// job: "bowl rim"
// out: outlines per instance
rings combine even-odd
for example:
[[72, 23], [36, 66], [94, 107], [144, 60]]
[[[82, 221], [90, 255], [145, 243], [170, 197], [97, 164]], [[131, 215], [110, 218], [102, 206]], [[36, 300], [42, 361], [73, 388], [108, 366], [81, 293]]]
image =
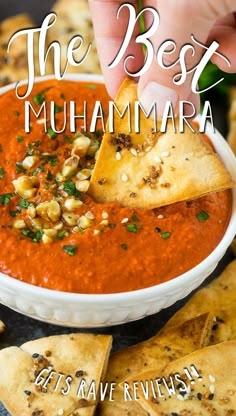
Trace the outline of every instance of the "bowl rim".
[[[13, 289], [19, 291], [25, 295], [40, 297], [40, 301], [47, 300], [58, 302], [76, 304], [74, 303], [87, 304], [98, 304], [107, 305], [121, 302], [136, 302], [144, 298], [148, 298], [152, 299], [156, 297], [179, 288], [203, 273], [206, 270], [214, 266], [225, 252], [231, 243], [235, 235], [236, 225], [236, 188], [232, 189], [232, 211], [229, 223], [222, 239], [212, 252], [200, 263], [188, 271], [168, 281], [152, 286], [146, 288], [133, 291], [103, 294], [92, 294], [68, 292], [61, 291], [45, 288], [21, 281], [15, 278], [0, 272], [0, 286], [4, 286], [9, 289]], [[207, 121], [206, 129], [206, 133], [213, 142], [218, 154], [225, 164], [235, 182], [236, 182], [236, 160], [232, 151], [224, 138], [217, 130], [213, 133], [209, 124]], [[102, 75], [88, 74], [68, 74], [63, 77], [63, 80], [89, 82], [104, 83], [104, 78]], [[17, 84], [16, 82], [0, 88], [0, 95], [15, 88]], [[36, 77], [35, 82], [37, 83], [52, 79], [56, 79], [54, 75], [45, 75], [47, 76]], [[21, 86], [26, 85], [28, 81], [24, 80], [17, 83]], [[196, 120], [200, 119], [199, 115]]]

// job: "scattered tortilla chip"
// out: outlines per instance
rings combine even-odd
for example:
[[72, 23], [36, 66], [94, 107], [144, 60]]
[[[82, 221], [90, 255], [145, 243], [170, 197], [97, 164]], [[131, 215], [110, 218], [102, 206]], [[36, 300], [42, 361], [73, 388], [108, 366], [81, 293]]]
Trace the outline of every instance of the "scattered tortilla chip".
[[235, 257], [236, 257], [236, 240], [235, 238], [231, 244], [231, 248], [233, 252]]
[[[86, 383], [85, 392], [94, 380], [96, 389], [100, 388], [99, 384], [105, 373], [111, 346], [111, 336], [80, 334], [70, 334], [39, 339], [25, 343], [20, 348], [14, 347], [3, 349], [0, 353], [0, 400], [12, 415], [37, 416], [55, 416], [63, 412], [64, 416], [68, 415], [78, 410], [81, 416], [92, 416], [95, 410], [97, 397], [82, 397], [76, 393], [83, 379]], [[37, 387], [34, 383], [38, 373], [38, 381], [45, 380], [50, 371], [44, 370], [40, 377], [40, 370], [51, 368], [55, 372], [49, 384]], [[65, 379], [69, 376], [73, 377], [71, 382]]]
[[191, 298], [168, 322], [163, 330], [168, 332], [171, 326], [175, 327], [187, 319], [191, 318], [209, 311], [215, 316], [210, 343], [214, 344], [230, 340], [236, 339], [236, 315], [235, 311], [236, 299], [236, 259], [234, 261], [230, 263], [218, 278], [217, 278], [207, 286], [201, 289], [197, 292]]
[[236, 155], [236, 89], [234, 86], [230, 91], [230, 103], [229, 122], [229, 132], [228, 137], [227, 139], [229, 144], [235, 155]]
[[0, 320], [0, 333], [3, 333], [5, 331], [6, 327], [4, 323]]
[[[10, 39], [15, 32], [24, 29], [34, 27], [34, 23], [28, 14], [23, 13], [8, 18], [0, 23], [0, 53], [1, 57], [0, 62], [0, 86], [6, 85], [16, 81], [28, 79], [27, 41], [26, 35], [21, 35], [12, 42], [9, 53], [7, 53], [7, 46]], [[35, 74], [39, 76], [38, 49], [38, 39], [37, 35], [34, 35], [34, 52]], [[47, 74], [53, 72], [52, 58], [49, 56], [47, 60]]]
[[[141, 112], [140, 120], [141, 134], [128, 133], [128, 115], [120, 119], [115, 112], [115, 134], [105, 133], [90, 184], [89, 193], [96, 201], [101, 203], [117, 201], [125, 206], [150, 209], [189, 199], [198, 198], [208, 193], [218, 191], [232, 187], [234, 183], [222, 162], [209, 144], [205, 142], [199, 133], [193, 133], [190, 129], [184, 133], [174, 133], [172, 126], [168, 126], [167, 133], [152, 133], [153, 121], [145, 118], [144, 114]], [[116, 105], [122, 112], [129, 101], [133, 105], [137, 99], [137, 84], [133, 81], [126, 79], [122, 85], [115, 100]]]
[[[106, 377], [106, 381], [110, 383], [115, 381], [117, 384], [123, 381], [128, 377], [144, 371], [148, 368], [155, 368], [159, 363], [167, 365], [167, 363], [204, 346], [208, 344], [210, 328], [212, 325], [212, 320], [208, 313], [188, 321], [175, 328], [171, 328], [167, 334], [161, 332], [149, 340], [119, 351], [113, 354], [110, 358]], [[137, 401], [125, 402], [123, 396], [122, 390], [117, 387], [114, 396], [114, 402], [108, 401], [101, 402], [99, 406], [99, 415], [102, 416], [146, 416], [146, 413], [142, 411]]]
[[[230, 341], [224, 343], [208, 347], [195, 352], [172, 363], [167, 366], [165, 372], [161, 374], [157, 372], [153, 371], [148, 374], [148, 380], [154, 380], [163, 377], [166, 381], [170, 383], [170, 376], [173, 380], [175, 374], [178, 373], [187, 386], [187, 390], [181, 382], [178, 389], [176, 382], [173, 394], [169, 395], [167, 389], [162, 385], [161, 389], [164, 397], [161, 397], [156, 388], [156, 397], [150, 392], [149, 400], [145, 400], [141, 390], [139, 392], [142, 405], [148, 411], [150, 416], [171, 416], [175, 415], [182, 416], [188, 415], [195, 416], [227, 416], [236, 414], [236, 368], [231, 364], [236, 362], [236, 341]], [[183, 368], [189, 369], [191, 375], [191, 366], [194, 366], [201, 378], [193, 376], [194, 384], [191, 384]]]

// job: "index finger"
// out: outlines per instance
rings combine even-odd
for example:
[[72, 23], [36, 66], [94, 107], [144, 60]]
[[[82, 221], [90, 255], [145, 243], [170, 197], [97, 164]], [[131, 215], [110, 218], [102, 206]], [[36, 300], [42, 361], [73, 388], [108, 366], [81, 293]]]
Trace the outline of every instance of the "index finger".
[[[131, 72], [137, 72], [142, 65], [144, 59], [142, 47], [141, 45], [135, 42], [135, 38], [139, 32], [139, 23], [136, 24], [132, 38], [126, 51], [124, 56], [115, 68], [109, 68], [109, 64], [113, 61], [119, 51], [124, 39], [129, 21], [129, 12], [127, 8], [123, 8], [117, 19], [117, 13], [119, 8], [124, 2], [121, 0], [89, 0], [90, 9], [92, 14], [96, 43], [100, 60], [101, 66], [104, 76], [107, 89], [111, 97], [114, 98], [119, 87], [127, 75], [124, 69], [124, 60], [126, 56], [133, 55], [135, 59], [130, 59], [128, 63], [128, 70]], [[134, 6], [138, 12], [137, 0], [132, 0], [128, 3]]]

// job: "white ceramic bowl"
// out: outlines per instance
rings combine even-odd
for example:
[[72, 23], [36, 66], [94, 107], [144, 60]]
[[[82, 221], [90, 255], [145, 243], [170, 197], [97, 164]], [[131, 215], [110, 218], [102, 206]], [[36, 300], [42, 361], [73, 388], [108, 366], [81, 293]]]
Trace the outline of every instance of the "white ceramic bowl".
[[[211, 254], [202, 262], [191, 270], [172, 280], [149, 288], [125, 293], [98, 295], [91, 295], [60, 292], [37, 287], [20, 281], [0, 273], [0, 302], [12, 309], [36, 319], [59, 325], [78, 327], [95, 327], [108, 326], [139, 319], [168, 307], [186, 296], [203, 282], [205, 278], [211, 274], [226, 251], [236, 233], [236, 189], [233, 189], [233, 200], [232, 215], [228, 227], [222, 240]], [[236, 182], [236, 164], [235, 157], [224, 139], [217, 131], [213, 134], [208, 125], [206, 132], [214, 144], [216, 150]], [[95, 82], [103, 82], [103, 78], [99, 76], [87, 75], [67, 75], [65, 79]], [[10, 85], [0, 89], [1, 95], [16, 85]], [[40, 80], [51, 78], [45, 77]]]

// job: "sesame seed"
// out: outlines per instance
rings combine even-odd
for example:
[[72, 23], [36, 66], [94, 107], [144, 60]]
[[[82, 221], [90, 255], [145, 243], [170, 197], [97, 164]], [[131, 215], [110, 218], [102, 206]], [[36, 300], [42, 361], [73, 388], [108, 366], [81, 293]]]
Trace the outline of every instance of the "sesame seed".
[[171, 154], [167, 151], [165, 151], [161, 153], [161, 156], [163, 157], [167, 157]]
[[100, 234], [100, 230], [96, 229], [93, 231], [94, 236], [95, 235], [96, 235]]
[[215, 386], [214, 385], [210, 385], [209, 389], [211, 393], [214, 393], [215, 389]]
[[178, 400], [183, 401], [184, 399], [184, 397], [182, 395], [178, 394], [177, 397]]
[[209, 378], [210, 382], [214, 383], [216, 380], [214, 376], [210, 375], [209, 374]]
[[164, 215], [160, 214], [156, 217], [159, 219], [163, 219], [164, 217]]
[[122, 180], [123, 182], [127, 182], [128, 181], [128, 177], [124, 172], [122, 175]]
[[116, 152], [116, 160], [121, 160], [121, 153], [120, 152]]
[[143, 152], [139, 152], [138, 155], [140, 157], [144, 156], [145, 153]]
[[156, 155], [153, 160], [155, 161], [153, 162], [160, 163], [161, 163], [161, 158], [160, 160], [159, 156]]
[[138, 153], [137, 153], [136, 149], [132, 148], [131, 147], [130, 151], [133, 156], [137, 156]]
[[128, 222], [130, 220], [127, 218], [123, 218], [121, 222], [123, 224]]
[[64, 414], [64, 411], [61, 407], [58, 411], [58, 415], [61, 416]]
[[109, 216], [109, 214], [107, 212], [103, 211], [102, 213], [102, 217], [103, 219], [107, 219]]

